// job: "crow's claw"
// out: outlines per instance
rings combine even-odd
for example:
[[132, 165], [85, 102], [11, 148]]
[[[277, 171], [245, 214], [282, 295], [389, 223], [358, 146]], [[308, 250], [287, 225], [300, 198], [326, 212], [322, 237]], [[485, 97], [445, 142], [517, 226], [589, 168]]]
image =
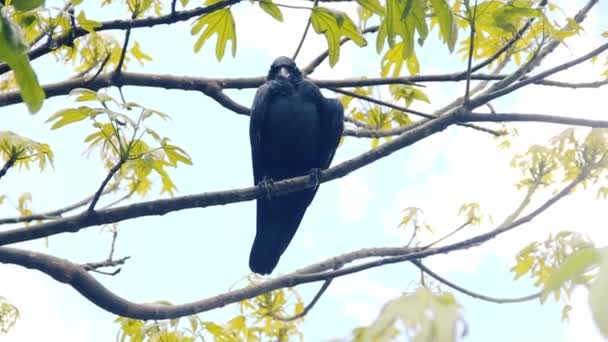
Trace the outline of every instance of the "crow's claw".
[[309, 175], [314, 184], [313, 189], [317, 189], [319, 187], [320, 183], [321, 174], [322, 170], [319, 168], [314, 168], [310, 170]]
[[266, 199], [269, 200], [271, 199], [272, 195], [272, 189], [274, 185], [274, 181], [272, 179], [265, 177], [257, 184], [262, 188], [263, 188], [266, 193]]

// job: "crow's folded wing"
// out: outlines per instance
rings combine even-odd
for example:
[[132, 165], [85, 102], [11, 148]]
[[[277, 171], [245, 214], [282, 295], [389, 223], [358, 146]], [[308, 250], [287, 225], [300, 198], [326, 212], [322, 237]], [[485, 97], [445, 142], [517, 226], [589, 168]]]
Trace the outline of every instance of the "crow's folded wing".
[[261, 151], [263, 135], [263, 125], [265, 117], [265, 113], [269, 100], [270, 93], [268, 84], [263, 84], [256, 92], [250, 114], [250, 125], [249, 129], [252, 161], [254, 180], [254, 185], [256, 185], [264, 178], [264, 169], [262, 163], [262, 151]]
[[341, 138], [344, 126], [344, 110], [340, 101], [333, 99], [322, 98], [321, 129], [322, 134], [321, 159], [321, 168], [325, 169], [329, 168]]

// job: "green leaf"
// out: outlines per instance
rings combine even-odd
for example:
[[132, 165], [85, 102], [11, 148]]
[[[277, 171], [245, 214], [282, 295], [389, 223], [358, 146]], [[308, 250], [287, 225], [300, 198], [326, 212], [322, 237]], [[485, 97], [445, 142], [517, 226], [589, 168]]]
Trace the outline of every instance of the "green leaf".
[[4, 10], [0, 8], [0, 61], [6, 62], [10, 68], [14, 73], [23, 100], [31, 114], [39, 111], [45, 98], [45, 94], [39, 83], [36, 75], [30, 64], [26, 53], [27, 49], [23, 33], [20, 27], [10, 20], [5, 14]]
[[50, 117], [46, 121], [47, 123], [52, 121], [57, 120], [50, 129], [54, 130], [69, 124], [80, 121], [93, 116], [100, 112], [87, 107], [81, 106], [82, 107], [66, 109], [57, 112]]
[[190, 33], [194, 35], [198, 34], [203, 28], [205, 28], [196, 42], [194, 46], [194, 51], [198, 52], [207, 40], [213, 35], [217, 35], [216, 48], [216, 57], [219, 62], [223, 58], [225, 51], [227, 42], [230, 41], [232, 48], [232, 55], [235, 56], [236, 52], [236, 36], [235, 23], [230, 9], [226, 8], [201, 16], [194, 24]]
[[502, 29], [509, 32], [517, 32], [519, 24], [523, 18], [530, 18], [539, 16], [539, 12], [535, 9], [523, 7], [517, 7], [509, 4], [495, 10], [493, 14], [494, 20], [496, 25]]
[[463, 321], [460, 306], [450, 294], [435, 294], [424, 287], [411, 294], [402, 296], [385, 304], [378, 318], [368, 327], [357, 331], [354, 341], [387, 341], [398, 340], [395, 338], [399, 332], [395, 327], [395, 323], [400, 322], [404, 326], [411, 341], [430, 341], [447, 342], [456, 340], [458, 323]]
[[593, 317], [597, 326], [604, 338], [608, 338], [608, 250], [604, 249], [600, 254], [601, 259], [599, 271], [595, 280], [589, 287], [589, 301]]
[[276, 4], [272, 3], [273, 2], [269, 0], [267, 1], [259, 2], [259, 5], [261, 9], [278, 21], [282, 22], [283, 21], [283, 17], [282, 13], [280, 9]]
[[6, 62], [13, 71], [18, 85], [19, 85], [21, 95], [30, 113], [35, 113], [39, 111], [45, 99], [45, 93], [38, 81], [38, 78], [30, 64], [27, 55], [23, 54], [20, 54], [11, 61], [7, 60]]
[[81, 102], [92, 101], [96, 101], [97, 99], [97, 92], [89, 89], [83, 88], [76, 88], [71, 91], [70, 90], [69, 96], [76, 96], [76, 101]]
[[143, 65], [143, 61], [148, 60], [146, 61], [151, 61], [153, 60], [151, 56], [147, 54], [146, 54], [141, 50], [139, 42], [136, 41], [130, 51], [134, 58], [138, 61]]
[[321, 7], [316, 7], [312, 10], [311, 17], [311, 22], [313, 27], [318, 34], [324, 34], [328, 44], [329, 58], [330, 66], [334, 66], [338, 62], [340, 46], [340, 37], [345, 36], [353, 41], [360, 46], [365, 46], [367, 43], [358, 29], [348, 15], [342, 12], [337, 11]]
[[372, 12], [381, 16], [385, 16], [386, 15], [386, 11], [384, 7], [380, 4], [379, 0], [356, 0], [359, 5], [364, 8]]
[[446, 0], [429, 0], [432, 10], [438, 21], [440, 30], [440, 36], [443, 41], [447, 43], [449, 51], [452, 52], [454, 49], [458, 36], [458, 29], [456, 21], [452, 12], [449, 5]]
[[13, 7], [18, 11], [27, 11], [32, 10], [45, 4], [45, 0], [14, 0], [12, 3]]
[[77, 21], [79, 25], [80, 26], [85, 30], [90, 33], [94, 33], [96, 28], [100, 27], [101, 23], [93, 20], [87, 19], [84, 11], [80, 11], [80, 12], [76, 18]]
[[544, 298], [549, 292], [554, 291], [560, 288], [568, 281], [575, 280], [584, 274], [590, 267], [599, 263], [600, 259], [600, 255], [597, 249], [593, 248], [585, 248], [569, 256], [557, 270], [551, 274], [544, 286], [543, 291]]

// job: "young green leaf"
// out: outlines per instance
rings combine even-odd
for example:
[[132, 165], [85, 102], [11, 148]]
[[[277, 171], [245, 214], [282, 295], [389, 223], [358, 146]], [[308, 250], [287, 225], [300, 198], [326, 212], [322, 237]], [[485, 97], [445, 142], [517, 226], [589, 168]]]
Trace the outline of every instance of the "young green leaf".
[[360, 46], [365, 46], [367, 43], [358, 29], [348, 15], [342, 12], [337, 11], [321, 7], [316, 7], [312, 10], [311, 21], [313, 27], [318, 34], [324, 34], [328, 43], [329, 59], [330, 64], [332, 67], [339, 61], [340, 39], [342, 36], [346, 36]]
[[557, 270], [553, 272], [545, 284], [543, 291], [544, 296], [550, 292], [557, 290], [561, 287], [568, 281], [575, 280], [586, 272], [591, 266], [596, 265], [600, 262], [601, 256], [595, 248], [585, 248], [569, 256]]
[[281, 11], [279, 7], [271, 1], [270, 0], [268, 1], [260, 1], [259, 4], [260, 8], [266, 12], [268, 14], [278, 21], [282, 22], [283, 20], [283, 16]]
[[24, 102], [31, 114], [39, 111], [45, 98], [45, 94], [39, 83], [36, 75], [30, 64], [26, 53], [27, 47], [23, 33], [20, 27], [13, 22], [5, 13], [5, 9], [0, 9], [0, 61], [6, 62], [13, 71]]
[[430, 0], [429, 2], [439, 24], [440, 32], [440, 36], [443, 41], [447, 43], [449, 51], [452, 52], [454, 49], [458, 36], [458, 29], [454, 15], [450, 8], [450, 7], [446, 0]]
[[229, 8], [225, 8], [220, 10], [201, 16], [194, 24], [191, 30], [191, 35], [196, 35], [202, 30], [204, 30], [196, 42], [194, 48], [195, 52], [198, 52], [207, 40], [213, 35], [217, 35], [216, 48], [216, 57], [219, 62], [223, 58], [225, 51], [227, 42], [230, 41], [232, 48], [232, 55], [235, 56], [236, 52], [236, 32], [234, 19]]
[[603, 249], [600, 254], [601, 259], [600, 268], [596, 278], [589, 288], [589, 302], [591, 307], [591, 311], [596, 324], [604, 338], [608, 338], [608, 249]]
[[359, 5], [364, 8], [372, 12], [381, 16], [385, 16], [386, 15], [386, 11], [385, 9], [378, 0], [356, 0]]

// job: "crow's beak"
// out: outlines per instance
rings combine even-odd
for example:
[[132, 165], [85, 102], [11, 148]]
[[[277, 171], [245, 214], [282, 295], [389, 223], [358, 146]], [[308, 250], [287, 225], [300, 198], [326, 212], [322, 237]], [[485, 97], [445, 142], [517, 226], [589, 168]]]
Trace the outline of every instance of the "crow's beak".
[[290, 74], [289, 69], [286, 67], [281, 67], [279, 70], [279, 75], [280, 75], [285, 78], [289, 78]]

